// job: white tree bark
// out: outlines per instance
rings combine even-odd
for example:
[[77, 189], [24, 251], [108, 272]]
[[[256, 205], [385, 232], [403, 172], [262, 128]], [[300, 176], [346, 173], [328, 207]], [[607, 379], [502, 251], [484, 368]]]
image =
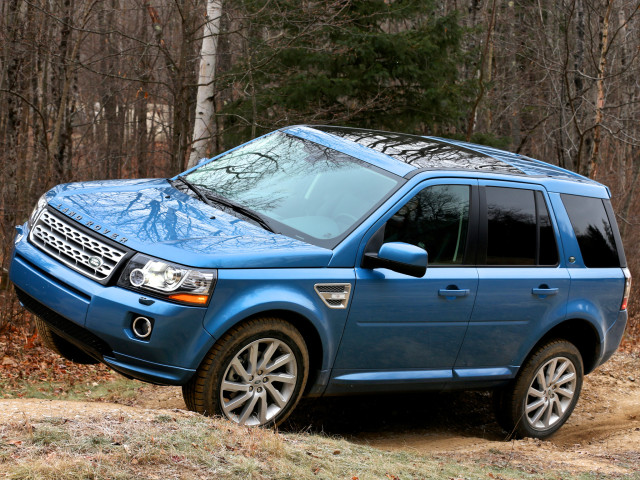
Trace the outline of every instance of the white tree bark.
[[192, 148], [188, 163], [188, 168], [195, 166], [199, 159], [207, 156], [207, 149], [216, 133], [214, 94], [214, 84], [216, 65], [216, 58], [222, 10], [222, 0], [207, 0], [206, 12], [208, 17], [205, 25], [202, 45], [197, 97], [197, 101], [192, 144]]

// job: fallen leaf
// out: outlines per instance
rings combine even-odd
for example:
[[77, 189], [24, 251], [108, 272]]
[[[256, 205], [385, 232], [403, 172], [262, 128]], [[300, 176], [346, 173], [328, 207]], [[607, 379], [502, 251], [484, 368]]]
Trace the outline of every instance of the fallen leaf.
[[1, 364], [4, 366], [10, 366], [14, 367], [18, 366], [17, 362], [12, 358], [7, 356], [4, 356]]

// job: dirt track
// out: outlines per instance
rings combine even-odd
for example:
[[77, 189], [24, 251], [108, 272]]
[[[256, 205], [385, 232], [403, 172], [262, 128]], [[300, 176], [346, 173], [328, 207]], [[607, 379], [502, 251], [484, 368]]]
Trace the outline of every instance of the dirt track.
[[[504, 465], [526, 465], [531, 472], [560, 470], [585, 471], [617, 475], [640, 474], [640, 356], [618, 353], [612, 360], [586, 378], [580, 401], [568, 423], [548, 441], [531, 440], [505, 441], [505, 435], [493, 420], [490, 395], [481, 392], [316, 399], [303, 401], [283, 430], [308, 430], [329, 435], [341, 435], [354, 442], [367, 444], [385, 450], [401, 449], [447, 457], [464, 458]], [[159, 387], [145, 385], [130, 406], [103, 403], [69, 402], [26, 399], [14, 400], [0, 400], [0, 423], [23, 418], [27, 420], [45, 416], [71, 416], [107, 413], [153, 419], [158, 413], [157, 409], [185, 409], [179, 388]]]

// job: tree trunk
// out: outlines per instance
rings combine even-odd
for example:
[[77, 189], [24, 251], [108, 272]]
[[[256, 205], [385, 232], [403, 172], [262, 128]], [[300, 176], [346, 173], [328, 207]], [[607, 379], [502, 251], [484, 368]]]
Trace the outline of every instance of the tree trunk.
[[613, 3], [613, 0], [608, 0], [606, 10], [602, 22], [602, 26], [600, 52], [596, 84], [596, 105], [593, 138], [593, 146], [586, 174], [591, 178], [595, 178], [597, 171], [597, 165], [600, 152], [601, 135], [603, 116], [605, 101], [605, 74], [607, 63], [607, 57], [609, 44], [608, 41], [610, 15]]
[[[4, 135], [4, 153], [5, 161], [0, 164], [3, 168], [3, 179], [0, 191], [0, 218], [4, 217], [5, 224], [12, 226], [16, 223], [15, 206], [17, 198], [18, 144], [18, 138], [22, 119], [21, 110], [21, 99], [10, 94], [7, 98], [7, 108]], [[23, 60], [21, 53], [18, 47], [18, 41], [21, 34], [22, 19], [21, 4], [20, 0], [12, 0], [8, 5], [7, 24], [10, 50], [5, 56], [6, 65], [1, 65], [6, 71], [6, 78], [8, 90], [19, 90], [21, 64]]]
[[59, 52], [61, 63], [59, 67], [59, 95], [57, 99], [57, 113], [53, 130], [50, 150], [53, 157], [54, 175], [57, 182], [66, 181], [65, 174], [71, 168], [66, 164], [70, 162], [68, 148], [70, 138], [68, 134], [70, 129], [69, 106], [69, 100], [73, 76], [74, 64], [80, 43], [79, 38], [72, 48], [72, 22], [73, 6], [71, 0], [65, 0], [63, 4], [64, 13]]
[[215, 109], [214, 94], [216, 63], [222, 4], [222, 0], [207, 0], [206, 10], [207, 14], [207, 21], [204, 27], [204, 34], [202, 43], [195, 119], [194, 123], [192, 149], [187, 167], [194, 167], [200, 158], [210, 155], [213, 149], [209, 148], [215, 142], [216, 134]]
[[479, 92], [475, 100], [468, 118], [466, 137], [466, 141], [470, 141], [474, 130], [479, 107], [485, 92], [486, 71], [488, 62], [490, 62], [490, 55], [492, 55], [492, 44], [493, 42], [492, 37], [495, 25], [496, 11], [496, 0], [493, 0], [491, 9], [491, 13], [487, 29], [486, 37], [480, 64], [478, 70], [478, 80]]

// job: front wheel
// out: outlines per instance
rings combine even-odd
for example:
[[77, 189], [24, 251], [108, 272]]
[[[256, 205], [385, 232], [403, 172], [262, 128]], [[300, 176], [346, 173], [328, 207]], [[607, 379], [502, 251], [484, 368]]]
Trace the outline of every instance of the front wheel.
[[95, 359], [70, 342], [53, 332], [43, 320], [36, 316], [35, 319], [36, 328], [43, 345], [68, 360], [78, 364], [96, 364], [100, 362]]
[[521, 370], [511, 387], [496, 393], [496, 415], [500, 424], [509, 432], [517, 437], [531, 437], [543, 439], [555, 433], [569, 418], [578, 400], [583, 382], [583, 364], [581, 354], [573, 344], [564, 340], [554, 340], [542, 346], [532, 354]]
[[183, 396], [188, 409], [207, 415], [217, 414], [241, 425], [277, 425], [286, 419], [300, 399], [307, 380], [309, 363], [307, 347], [300, 333], [290, 324], [278, 318], [253, 319], [233, 329], [219, 340], [205, 358], [192, 379], [183, 388]]

